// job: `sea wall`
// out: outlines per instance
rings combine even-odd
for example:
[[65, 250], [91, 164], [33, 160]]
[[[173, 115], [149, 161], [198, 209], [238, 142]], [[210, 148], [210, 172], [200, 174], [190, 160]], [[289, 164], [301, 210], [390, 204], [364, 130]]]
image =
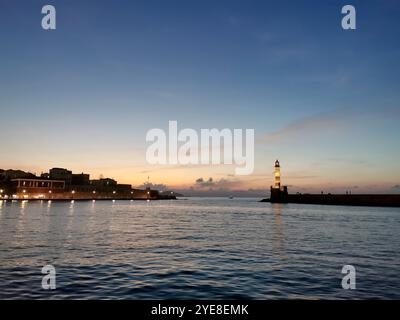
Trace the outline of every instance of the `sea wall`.
[[388, 194], [353, 194], [349, 195], [343, 194], [289, 194], [284, 197], [278, 198], [271, 197], [270, 199], [264, 199], [263, 202], [282, 203], [288, 203], [311, 204], [332, 205], [355, 206], [368, 206], [391, 207], [400, 207], [400, 195]]

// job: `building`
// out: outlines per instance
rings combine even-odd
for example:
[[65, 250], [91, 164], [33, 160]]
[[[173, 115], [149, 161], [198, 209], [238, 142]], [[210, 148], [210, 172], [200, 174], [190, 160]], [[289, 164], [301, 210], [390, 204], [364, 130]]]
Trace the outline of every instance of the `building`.
[[159, 191], [157, 190], [151, 190], [148, 186], [145, 190], [141, 189], [132, 189], [132, 193], [135, 199], [140, 200], [146, 200], [165, 199], [169, 199], [176, 198], [172, 195], [165, 195], [164, 197], [160, 197]]
[[69, 200], [73, 201], [78, 200], [145, 200], [176, 199], [175, 194], [171, 193], [161, 195], [157, 190], [151, 190], [148, 186], [145, 190], [139, 189], [132, 189], [131, 184], [118, 184], [116, 180], [109, 178], [103, 178], [96, 180], [90, 180], [89, 174], [73, 174], [72, 171], [62, 168], [51, 168], [48, 173], [42, 173], [40, 178], [33, 174], [24, 172], [20, 170], [4, 170], [0, 169], [0, 200], [38, 200], [59, 201]]
[[82, 173], [80, 174], [72, 174], [72, 179], [71, 181], [72, 185], [90, 185], [90, 176], [91, 175]]
[[92, 180], [90, 181], [90, 185], [93, 189], [93, 190], [97, 192], [104, 193], [111, 192], [115, 194], [128, 193], [132, 192], [132, 186], [129, 184], [118, 184], [117, 181], [110, 178], [103, 178], [96, 180]]
[[117, 186], [117, 181], [109, 178], [102, 178], [100, 179], [96, 180], [92, 180], [91, 179], [90, 184], [96, 187], [108, 187]]
[[66, 185], [71, 185], [72, 183], [72, 171], [62, 168], [53, 168], [49, 170], [49, 178], [53, 180], [64, 180]]
[[52, 180], [37, 178], [19, 178], [17, 179], [13, 179], [11, 180], [13, 187], [14, 198], [38, 198], [36, 199], [44, 198], [48, 198], [50, 194], [57, 193], [63, 193], [65, 190], [65, 180]]
[[131, 191], [132, 189], [132, 185], [128, 184], [117, 184], [116, 186], [116, 190], [123, 191]]
[[65, 184], [67, 189], [71, 187], [76, 185], [80, 186], [85, 185], [90, 185], [90, 175], [88, 174], [83, 173], [77, 174], [73, 174], [71, 170], [66, 169], [62, 168], [53, 168], [49, 170], [49, 173], [43, 173], [41, 174], [41, 178], [45, 179], [56, 180], [61, 180], [65, 181]]
[[50, 174], [48, 173], [41, 173], [40, 177], [44, 179], [50, 179]]

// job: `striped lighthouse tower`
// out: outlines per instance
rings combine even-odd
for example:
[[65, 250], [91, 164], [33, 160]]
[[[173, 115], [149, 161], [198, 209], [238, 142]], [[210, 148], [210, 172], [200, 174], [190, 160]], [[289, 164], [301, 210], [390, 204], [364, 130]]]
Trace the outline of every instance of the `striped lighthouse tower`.
[[275, 169], [274, 174], [275, 178], [274, 183], [274, 189], [280, 189], [281, 185], [281, 177], [280, 168], [280, 164], [278, 160], [276, 160], [275, 163]]

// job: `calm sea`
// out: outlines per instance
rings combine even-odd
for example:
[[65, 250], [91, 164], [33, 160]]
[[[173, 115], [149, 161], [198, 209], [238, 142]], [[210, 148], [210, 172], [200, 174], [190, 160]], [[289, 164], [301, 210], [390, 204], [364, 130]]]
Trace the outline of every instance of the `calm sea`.
[[[175, 201], [132, 202], [128, 201], [84, 202], [28, 202], [0, 203], [0, 298], [7, 299], [47, 298], [54, 299], [110, 299], [181, 299], [185, 298], [216, 299], [221, 298], [280, 299], [284, 298], [333, 299], [400, 298], [400, 208], [349, 207], [289, 204], [285, 205], [273, 205], [260, 202], [256, 199], [189, 198]], [[356, 290], [344, 290], [341, 285], [342, 267], [349, 264], [356, 268]], [[51, 291], [42, 290], [42, 267], [49, 264], [56, 268], [56, 289]]]

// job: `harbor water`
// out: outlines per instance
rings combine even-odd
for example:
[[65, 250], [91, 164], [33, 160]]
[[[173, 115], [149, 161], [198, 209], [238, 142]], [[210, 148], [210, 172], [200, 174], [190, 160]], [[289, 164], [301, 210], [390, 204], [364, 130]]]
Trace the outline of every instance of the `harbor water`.
[[[20, 202], [0, 202], [0, 298], [5, 299], [276, 299], [367, 299], [375, 298], [400, 299], [400, 208], [383, 208], [261, 203], [256, 199], [198, 198], [173, 200], [142, 202], [138, 201], [56, 202], [38, 201]], [[54, 266], [56, 273], [56, 290], [42, 289], [42, 268], [46, 265]], [[342, 289], [343, 265], [353, 265], [356, 271], [356, 290]]]

